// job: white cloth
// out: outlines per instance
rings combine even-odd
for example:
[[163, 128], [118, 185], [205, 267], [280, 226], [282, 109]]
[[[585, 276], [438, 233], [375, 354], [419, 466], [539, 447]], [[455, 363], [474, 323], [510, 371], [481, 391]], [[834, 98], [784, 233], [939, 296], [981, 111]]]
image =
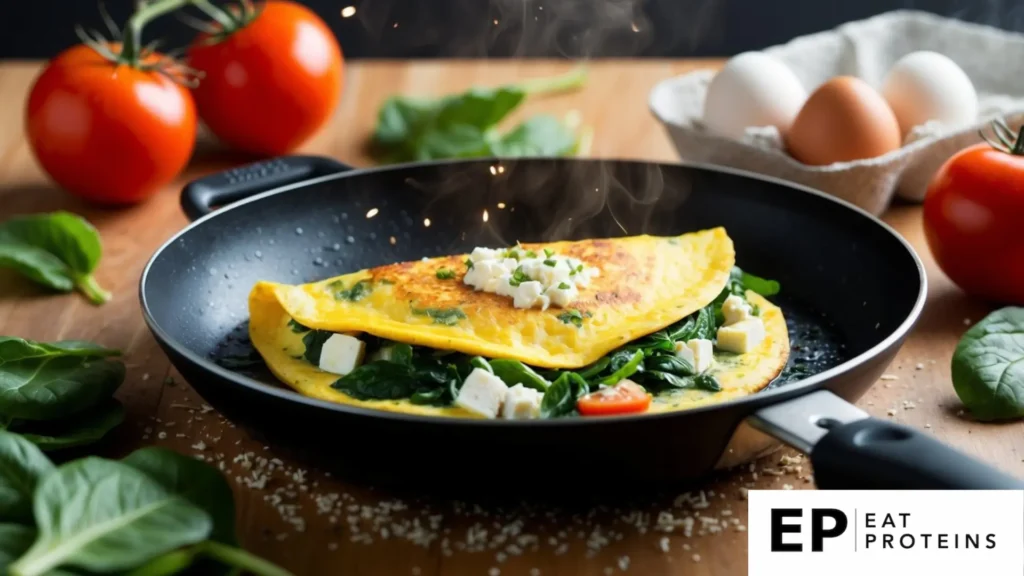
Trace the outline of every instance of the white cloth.
[[831, 78], [840, 75], [858, 76], [878, 88], [892, 65], [901, 57], [917, 50], [929, 50], [945, 54], [957, 63], [971, 79], [979, 95], [979, 118], [972, 127], [951, 131], [928, 125], [914, 129], [900, 149], [881, 157], [826, 166], [805, 166], [783, 152], [779, 135], [773, 128], [750, 129], [742, 142], [708, 133], [700, 124], [704, 95], [714, 72], [705, 69], [663, 81], [652, 90], [649, 104], [654, 115], [663, 123], [682, 159], [732, 167], [796, 182], [835, 195], [876, 214], [883, 212], [895, 193], [913, 202], [922, 200], [933, 173], [954, 153], [981, 140], [977, 131], [995, 117], [1002, 116], [1015, 128], [1024, 120], [1024, 77], [1019, 72], [1020, 62], [1024, 62], [1024, 35], [916, 11], [894, 11], [861, 21], [848, 23], [834, 30], [801, 37], [764, 51], [786, 62], [809, 91]]

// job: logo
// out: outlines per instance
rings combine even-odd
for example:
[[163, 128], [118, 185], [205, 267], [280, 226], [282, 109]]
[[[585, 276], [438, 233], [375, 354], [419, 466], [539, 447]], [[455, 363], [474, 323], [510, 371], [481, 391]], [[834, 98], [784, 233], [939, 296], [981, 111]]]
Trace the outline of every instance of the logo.
[[749, 497], [748, 542], [750, 576], [788, 575], [873, 576], [909, 573], [933, 576], [975, 574], [995, 576], [1024, 574], [1024, 491], [750, 491]]

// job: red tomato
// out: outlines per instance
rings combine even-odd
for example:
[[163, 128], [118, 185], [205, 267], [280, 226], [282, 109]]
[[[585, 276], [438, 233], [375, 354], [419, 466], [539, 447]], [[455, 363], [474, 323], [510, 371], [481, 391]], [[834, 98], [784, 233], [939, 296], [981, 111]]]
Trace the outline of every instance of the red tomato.
[[[133, 203], [148, 197], [172, 180], [184, 167], [192, 154], [197, 126], [195, 107], [188, 90], [158, 71], [143, 71], [124, 64], [116, 65], [87, 45], [77, 45], [60, 54], [45, 68], [32, 87], [27, 104], [26, 129], [30, 145], [39, 163], [54, 180], [69, 192], [93, 201], [111, 204]], [[146, 61], [151, 62], [161, 56], [155, 55]]]
[[581, 415], [588, 416], [614, 415], [621, 414], [645, 412], [651, 403], [651, 398], [641, 386], [629, 380], [624, 380], [612, 387], [606, 388], [586, 395], [578, 399], [577, 408]]
[[194, 93], [201, 118], [222, 141], [236, 148], [260, 155], [279, 155], [291, 152], [316, 132], [332, 115], [340, 98], [343, 82], [343, 57], [337, 41], [329, 28], [314, 12], [299, 4], [284, 0], [269, 0], [259, 8], [253, 20], [218, 37], [200, 36], [189, 50], [189, 65], [205, 74]]
[[987, 144], [980, 144], [963, 150], [948, 160], [935, 175], [928, 189], [924, 204], [924, 230], [931, 251], [942, 271], [964, 291], [983, 298], [1002, 303], [1024, 304], [1024, 157], [993, 148]]

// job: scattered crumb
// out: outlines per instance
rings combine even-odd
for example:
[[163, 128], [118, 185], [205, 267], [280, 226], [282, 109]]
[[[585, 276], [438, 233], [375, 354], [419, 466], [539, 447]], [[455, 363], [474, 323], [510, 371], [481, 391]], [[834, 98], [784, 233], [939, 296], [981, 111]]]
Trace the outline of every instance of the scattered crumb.
[[785, 490], [793, 490], [793, 486], [789, 484], [783, 484], [782, 489]]
[[924, 427], [926, 428], [930, 428], [933, 426], [929, 423], [925, 423]]
[[897, 411], [895, 408], [889, 408], [891, 409], [887, 410], [887, 415], [891, 417], [896, 415]]
[[664, 553], [668, 553], [670, 549], [670, 541], [668, 537], [662, 537], [659, 541], [659, 546], [660, 550]]
[[918, 363], [917, 365], [916, 363], [915, 369], [919, 371], [922, 370], [924, 370], [925, 366], [923, 363]]
[[697, 563], [701, 561], [701, 556], [698, 554], [693, 554], [692, 557], [693, 562]]
[[207, 449], [207, 445], [202, 441], [200, 441], [193, 445], [192, 444], [192, 448], [199, 451], [203, 451]]
[[150, 377], [150, 374], [148, 373], [144, 373], [141, 378], [143, 381], [147, 381]]
[[886, 381], [892, 381], [899, 380], [899, 376], [892, 374], [883, 374], [880, 378], [881, 380]]
[[163, 431], [162, 431], [157, 434], [158, 439], [162, 440], [167, 438], [167, 433]]
[[970, 326], [971, 324], [972, 323], [970, 318], [966, 318], [966, 316], [963, 320], [963, 324], [966, 326]]
[[902, 402], [902, 406], [904, 410], [911, 410], [915, 408], [916, 408], [916, 404], [911, 401], [907, 400]]
[[495, 567], [491, 567], [488, 572], [489, 576], [499, 576], [501, 572], [499, 568]]
[[629, 567], [630, 563], [630, 556], [620, 556], [617, 561], [618, 566], [621, 571], [627, 571]]

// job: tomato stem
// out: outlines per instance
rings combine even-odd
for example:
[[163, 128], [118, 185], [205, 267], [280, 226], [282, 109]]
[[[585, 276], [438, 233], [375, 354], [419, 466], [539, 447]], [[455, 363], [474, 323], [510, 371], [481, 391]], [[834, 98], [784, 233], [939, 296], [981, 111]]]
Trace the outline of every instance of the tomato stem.
[[135, 67], [139, 66], [143, 57], [144, 47], [141, 41], [142, 33], [145, 26], [154, 19], [192, 4], [196, 3], [196, 0], [158, 0], [144, 4], [140, 3], [138, 10], [129, 18], [122, 34], [122, 44], [120, 53], [118, 57], [118, 62]]
[[981, 138], [992, 147], [1003, 152], [1013, 155], [1024, 156], [1024, 124], [1015, 133], [1002, 118], [996, 118], [991, 123], [991, 127], [994, 138], [986, 134], [983, 129], [979, 131]]
[[232, 32], [238, 28], [240, 23], [231, 12], [214, 5], [207, 0], [193, 0], [193, 3], [196, 7], [218, 23], [221, 27], [220, 34]]

